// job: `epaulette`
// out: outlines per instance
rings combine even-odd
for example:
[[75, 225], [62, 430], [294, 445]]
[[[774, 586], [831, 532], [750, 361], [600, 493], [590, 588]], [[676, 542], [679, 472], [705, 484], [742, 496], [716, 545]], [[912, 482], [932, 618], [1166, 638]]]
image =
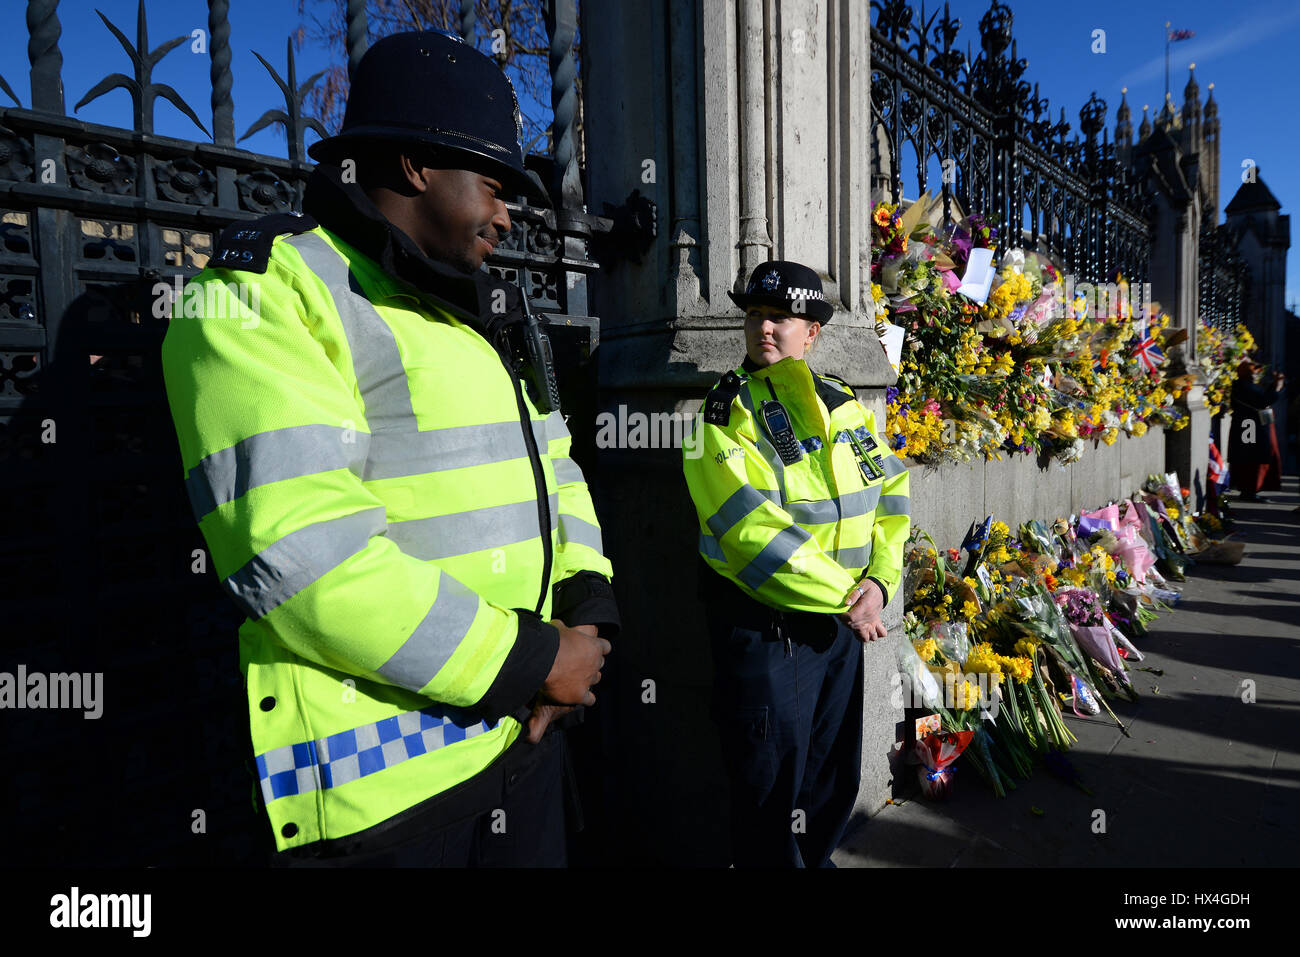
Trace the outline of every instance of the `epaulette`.
[[710, 391], [705, 401], [704, 421], [709, 424], [725, 427], [729, 421], [731, 404], [739, 394], [745, 380], [733, 370], [723, 375], [718, 384]]
[[[845, 380], [833, 375], [822, 373], [814, 373], [814, 380], [818, 394], [828, 411], [832, 411], [839, 406], [856, 398], [851, 386]], [[836, 388], [832, 383], [838, 383], [843, 389]]]
[[259, 273], [266, 272], [274, 240], [281, 235], [290, 234], [295, 235], [311, 230], [319, 224], [312, 216], [289, 213], [277, 213], [253, 220], [234, 223], [226, 227], [222, 232], [213, 255], [209, 261], [209, 266]]

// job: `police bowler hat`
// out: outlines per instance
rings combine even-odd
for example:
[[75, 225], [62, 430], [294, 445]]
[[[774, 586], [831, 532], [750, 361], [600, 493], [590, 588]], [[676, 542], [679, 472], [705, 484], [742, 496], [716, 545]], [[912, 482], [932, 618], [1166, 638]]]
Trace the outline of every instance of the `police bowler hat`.
[[341, 133], [313, 144], [307, 152], [316, 161], [338, 163], [352, 150], [382, 140], [398, 145], [427, 147], [468, 169], [497, 177], [509, 191], [550, 207], [549, 197], [524, 168], [521, 143], [522, 129], [518, 105], [512, 84], [493, 60], [455, 37], [435, 31], [399, 33], [382, 38], [369, 47], [353, 73]]
[[825, 324], [833, 317], [833, 307], [824, 294], [820, 278], [814, 270], [801, 264], [785, 261], [769, 261], [756, 267], [750, 277], [745, 293], [737, 294], [727, 292], [731, 299], [742, 309], [747, 310], [753, 306], [771, 306], [785, 310], [795, 315]]

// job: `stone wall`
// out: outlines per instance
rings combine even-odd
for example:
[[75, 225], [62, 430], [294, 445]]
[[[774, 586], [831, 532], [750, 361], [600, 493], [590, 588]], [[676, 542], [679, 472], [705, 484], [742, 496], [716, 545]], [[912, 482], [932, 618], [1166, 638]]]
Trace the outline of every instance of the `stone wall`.
[[[1020, 455], [996, 460], [930, 468], [914, 465], [911, 477], [912, 520], [914, 527], [924, 528], [941, 548], [959, 547], [972, 521], [991, 514], [1014, 530], [1022, 523], [1036, 518], [1047, 521], [1096, 508], [1129, 495], [1141, 486], [1149, 474], [1165, 472], [1165, 438], [1163, 430], [1155, 427], [1142, 437], [1120, 437], [1112, 447], [1096, 441], [1079, 461], [1067, 466], [1054, 461], [1042, 470], [1033, 457]], [[1186, 486], [1189, 476], [1179, 475]]]

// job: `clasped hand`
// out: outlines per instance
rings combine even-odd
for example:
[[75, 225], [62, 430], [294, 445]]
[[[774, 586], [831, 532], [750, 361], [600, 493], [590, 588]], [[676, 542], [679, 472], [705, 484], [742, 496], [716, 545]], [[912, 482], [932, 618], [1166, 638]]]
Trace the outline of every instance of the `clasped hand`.
[[879, 586], [865, 577], [847, 597], [851, 607], [845, 612], [840, 613], [836, 616], [849, 627], [861, 641], [871, 641], [887, 636], [887, 631], [881, 619], [884, 603], [884, 597]]
[[533, 703], [531, 713], [527, 723], [527, 738], [531, 743], [538, 744], [550, 722], [572, 711], [578, 705], [592, 706], [596, 699], [590, 688], [600, 681], [604, 659], [611, 649], [610, 642], [598, 637], [596, 625], [567, 626], [557, 618], [549, 622], [560, 631], [560, 645], [552, 669]]

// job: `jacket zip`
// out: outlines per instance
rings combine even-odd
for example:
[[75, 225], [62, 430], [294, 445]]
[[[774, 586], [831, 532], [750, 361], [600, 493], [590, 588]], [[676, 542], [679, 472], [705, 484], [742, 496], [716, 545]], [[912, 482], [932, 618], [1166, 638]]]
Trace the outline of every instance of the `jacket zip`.
[[[549, 501], [540, 456], [532, 426], [532, 421], [523, 397], [521, 381], [497, 349], [513, 385], [525, 444], [528, 450], [538, 496], [538, 507], [539, 525], [543, 546], [544, 559], [542, 583], [535, 613], [541, 617], [549, 589], [553, 555]], [[504, 339], [504, 330], [498, 338]]]

